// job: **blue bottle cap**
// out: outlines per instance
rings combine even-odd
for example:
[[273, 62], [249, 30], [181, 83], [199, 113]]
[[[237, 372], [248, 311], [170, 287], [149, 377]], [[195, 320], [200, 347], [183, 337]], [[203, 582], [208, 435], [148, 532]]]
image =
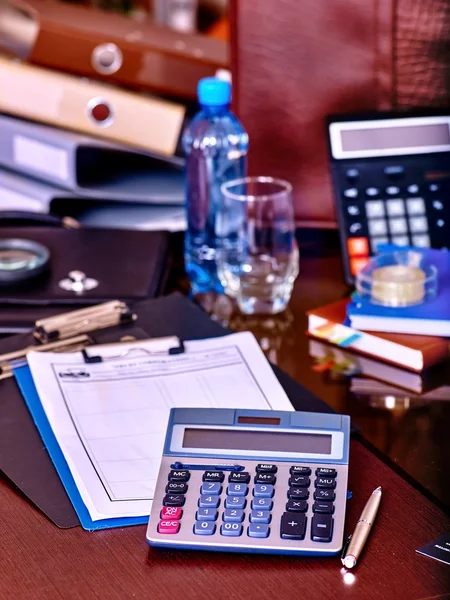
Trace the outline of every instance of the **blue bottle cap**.
[[200, 80], [197, 89], [198, 98], [201, 105], [212, 106], [218, 106], [229, 105], [231, 98], [231, 84], [227, 81], [213, 77], [208, 77]]

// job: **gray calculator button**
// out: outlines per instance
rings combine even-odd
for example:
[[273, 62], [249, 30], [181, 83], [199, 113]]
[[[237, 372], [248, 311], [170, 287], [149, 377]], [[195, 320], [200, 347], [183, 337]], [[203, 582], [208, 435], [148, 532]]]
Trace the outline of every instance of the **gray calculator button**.
[[405, 216], [405, 208], [404, 203], [402, 199], [391, 199], [386, 202], [387, 213], [391, 217]]
[[196, 519], [199, 521], [214, 521], [216, 520], [218, 516], [218, 512], [216, 509], [212, 508], [199, 508], [196, 515]]
[[239, 509], [225, 509], [223, 515], [223, 520], [226, 522], [242, 522], [244, 519], [245, 514], [243, 510]]
[[397, 186], [388, 186], [386, 189], [386, 193], [389, 195], [396, 195], [400, 193], [400, 188]]
[[425, 232], [428, 230], [428, 226], [427, 219], [425, 216], [417, 216], [419, 217], [414, 217], [410, 218], [409, 223], [411, 232], [414, 233]]
[[387, 233], [387, 224], [385, 220], [383, 219], [370, 219], [368, 222], [368, 226], [369, 232], [371, 236], [384, 235], [388, 234]]
[[254, 487], [253, 491], [253, 495], [256, 497], [260, 497], [269, 498], [273, 497], [274, 493], [274, 487], [273, 485], [265, 484], [255, 484]]
[[351, 198], [351, 199], [359, 197], [358, 196], [358, 189], [356, 188], [347, 188], [349, 189], [345, 189], [343, 193], [346, 198]]
[[366, 196], [370, 197], [374, 197], [379, 196], [380, 192], [380, 191], [378, 188], [374, 187], [369, 187], [365, 189]]
[[216, 524], [212, 522], [204, 521], [196, 521], [195, 525], [194, 526], [194, 534], [199, 535], [213, 535], [215, 531], [216, 527]]
[[413, 246], [418, 247], [430, 247], [431, 244], [429, 235], [425, 234], [418, 234], [412, 236], [412, 242]]
[[250, 514], [250, 522], [253, 523], [266, 523], [266, 524], [270, 523], [271, 519], [271, 513], [266, 510], [252, 510]]
[[227, 490], [227, 494], [229, 495], [236, 496], [244, 496], [247, 494], [248, 490], [248, 486], [244, 483], [230, 483], [228, 486]]
[[220, 495], [222, 488], [221, 484], [218, 482], [203, 482], [201, 488], [201, 494], [206, 495]]
[[254, 498], [252, 501], [251, 505], [251, 509], [254, 510], [271, 510], [273, 506], [273, 501], [269, 498]]
[[390, 231], [392, 235], [404, 234], [407, 233], [407, 223], [405, 218], [396, 218], [394, 219], [389, 219], [389, 225]]
[[392, 243], [398, 246], [408, 246], [409, 244], [409, 237], [406, 235], [399, 235], [397, 236], [393, 236], [392, 239]]
[[244, 509], [246, 505], [246, 499], [242, 496], [227, 496], [225, 502], [225, 508], [229, 508]]
[[371, 244], [373, 254], [378, 252], [378, 247], [389, 243], [389, 241], [388, 237], [377, 237], [371, 239]]
[[419, 186], [416, 184], [412, 184], [407, 187], [407, 192], [410, 194], [417, 194], [419, 191]]
[[248, 528], [248, 536], [255, 538], [267, 538], [269, 535], [270, 529], [267, 524], [255, 523], [251, 522]]
[[432, 206], [435, 210], [439, 211], [444, 210], [444, 205], [442, 201], [440, 200], [433, 200], [432, 202]]
[[200, 506], [198, 507], [212, 508], [216, 508], [218, 507], [220, 503], [220, 499], [218, 496], [214, 495], [202, 494], [200, 497], [198, 505]]
[[241, 524], [233, 522], [226, 522], [221, 525], [221, 529], [220, 531], [221, 535], [226, 536], [230, 536], [237, 537], [241, 535], [242, 533], [243, 527]]
[[422, 215], [426, 212], [424, 199], [419, 197], [420, 198], [408, 198], [406, 202], [407, 204], [407, 211], [409, 215]]
[[376, 201], [368, 201], [365, 205], [367, 218], [377, 218], [385, 216], [385, 211], [383, 202], [380, 200]]

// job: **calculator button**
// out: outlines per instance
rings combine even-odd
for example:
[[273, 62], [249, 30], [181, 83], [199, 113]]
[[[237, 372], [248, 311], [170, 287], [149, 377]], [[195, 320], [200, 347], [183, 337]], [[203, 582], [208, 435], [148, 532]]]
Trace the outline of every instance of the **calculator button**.
[[240, 483], [230, 483], [227, 489], [227, 494], [233, 496], [243, 496], [247, 495], [248, 491], [248, 487], [246, 484]]
[[416, 184], [412, 184], [407, 187], [407, 191], [409, 194], [413, 194], [413, 195], [418, 193], [419, 191], [419, 186]]
[[222, 491], [222, 487], [220, 483], [221, 482], [203, 482], [200, 491], [201, 494], [209, 495], [220, 495]]
[[311, 528], [311, 540], [319, 542], [331, 542], [332, 538], [333, 528], [333, 519], [331, 515], [323, 514], [316, 514], [312, 517]]
[[214, 521], [216, 520], [218, 516], [218, 512], [216, 509], [212, 508], [205, 508], [201, 507], [203, 508], [198, 508], [196, 515], [196, 520], [201, 521]]
[[256, 467], [256, 472], [259, 473], [276, 473], [278, 469], [276, 465], [274, 464], [262, 463], [264, 464], [258, 464]]
[[355, 205], [351, 205], [347, 206], [347, 212], [350, 216], [354, 217], [355, 216], [360, 216], [361, 212], [359, 206]]
[[377, 253], [380, 246], [390, 243], [387, 237], [377, 237], [371, 239], [371, 245], [372, 251], [373, 253]]
[[290, 499], [286, 504], [286, 511], [291, 512], [307, 512], [308, 508], [308, 504], [306, 500], [298, 500]]
[[254, 498], [252, 501], [251, 506], [251, 510], [263, 510], [268, 511], [272, 510], [273, 504], [272, 500], [269, 498]]
[[187, 484], [182, 482], [169, 482], [166, 487], [165, 491], [167, 492], [165, 493], [175, 493], [184, 494], [187, 492], [188, 488]]
[[442, 201], [440, 200], [433, 200], [432, 202], [432, 206], [435, 210], [440, 211], [444, 209], [444, 206]]
[[380, 191], [378, 188], [374, 187], [368, 187], [370, 188], [366, 188], [365, 192], [366, 196], [371, 197], [375, 197], [379, 196], [380, 192]]
[[405, 207], [403, 199], [389, 199], [386, 203], [387, 214], [391, 217], [405, 216]]
[[250, 522], [255, 523], [266, 523], [266, 524], [270, 523], [271, 519], [271, 515], [269, 511], [265, 510], [252, 510], [250, 514]]
[[445, 223], [446, 222], [442, 219], [438, 219], [436, 222], [436, 226], [440, 228], [444, 227]]
[[313, 513], [332, 514], [334, 511], [334, 505], [330, 502], [323, 502], [317, 501], [319, 502], [314, 502], [313, 507]]
[[289, 471], [291, 475], [299, 474], [300, 475], [311, 475], [311, 468], [303, 466], [291, 466]]
[[225, 509], [223, 515], [223, 520], [226, 522], [242, 522], [244, 519], [245, 514], [243, 510], [239, 509]]
[[250, 474], [247, 472], [232, 472], [234, 473], [230, 473], [228, 480], [231, 483], [244, 483], [246, 484], [250, 482]]
[[386, 220], [382, 219], [370, 219], [368, 222], [368, 226], [369, 232], [371, 236], [384, 235], [388, 234], [387, 233], [387, 225]]
[[309, 477], [300, 475], [293, 475], [289, 480], [289, 485], [293, 487], [309, 487], [311, 481]]
[[160, 516], [161, 520], [179, 520], [181, 517], [183, 512], [181, 508], [180, 507], [168, 506], [164, 506], [161, 511]]
[[401, 177], [403, 176], [405, 171], [403, 166], [397, 165], [391, 165], [393, 166], [388, 166], [383, 169], [384, 175], [392, 179], [396, 179]]
[[335, 495], [334, 491], [327, 489], [317, 489], [314, 493], [314, 500], [327, 501], [331, 501], [331, 502], [335, 500]]
[[409, 244], [409, 237], [406, 235], [402, 235], [398, 236], [393, 236], [392, 238], [392, 242], [394, 245], [401, 246], [408, 246]]
[[233, 522], [226, 522], [221, 525], [220, 533], [224, 536], [228, 536], [237, 537], [241, 535], [242, 533], [243, 527], [241, 524]]
[[349, 227], [349, 233], [352, 235], [359, 234], [361, 231], [362, 233], [363, 228], [362, 224], [359, 222], [354, 222], [356, 223], [352, 223]]
[[167, 534], [177, 534], [180, 528], [180, 522], [177, 520], [163, 520], [161, 521], [160, 521], [157, 528], [158, 532], [158, 533]]
[[268, 484], [273, 485], [275, 484], [276, 478], [274, 474], [268, 473], [259, 473], [255, 476], [254, 481], [256, 484], [260, 483], [264, 483]]
[[429, 191], [431, 192], [435, 192], [440, 191], [440, 185], [435, 183], [429, 185]]
[[283, 539], [301, 540], [305, 538], [306, 525], [307, 519], [305, 514], [297, 514], [293, 515], [292, 513], [284, 512], [281, 518], [281, 529], [280, 534]]
[[188, 481], [190, 476], [190, 472], [187, 470], [172, 470], [169, 472], [168, 479], [171, 482], [186, 482]]
[[350, 268], [352, 275], [356, 275], [359, 271], [365, 267], [369, 261], [369, 257], [363, 257], [359, 258], [352, 258], [350, 261]]
[[225, 502], [225, 508], [229, 508], [244, 509], [246, 505], [246, 499], [242, 496], [227, 496]]
[[289, 499], [306, 499], [309, 497], [309, 493], [307, 489], [298, 487], [290, 487], [287, 493]]
[[219, 506], [220, 502], [220, 498], [216, 495], [214, 495], [202, 494], [199, 499], [198, 505], [199, 507], [212, 508], [216, 508]]
[[203, 481], [214, 482], [223, 482], [224, 480], [224, 473], [221, 471], [206, 471], [203, 475]]
[[406, 201], [407, 207], [407, 211], [409, 215], [424, 215], [426, 211], [425, 207], [425, 203], [423, 198], [408, 198]]
[[346, 198], [353, 199], [358, 197], [358, 189], [356, 188], [347, 188], [349, 189], [345, 189], [343, 193]]
[[398, 195], [400, 192], [400, 188], [397, 186], [388, 186], [386, 189], [386, 194], [391, 196], [392, 195]]
[[427, 219], [424, 215], [419, 217], [413, 217], [409, 219], [409, 224], [411, 232], [412, 233], [425, 232], [428, 230], [428, 226]]
[[347, 180], [353, 182], [359, 179], [359, 174], [360, 176], [358, 169], [355, 168], [351, 168], [346, 170], [346, 176]]
[[418, 247], [430, 247], [431, 244], [429, 235], [425, 234], [418, 234], [412, 236], [412, 242], [413, 246]]
[[369, 253], [368, 240], [364, 237], [360, 237], [358, 238], [349, 238], [347, 241], [348, 252], [349, 256], [367, 256]]
[[184, 505], [185, 501], [185, 496], [181, 494], [166, 494], [164, 497], [163, 501], [163, 505], [166, 506], [176, 506], [180, 507]]
[[407, 223], [405, 218], [397, 218], [395, 219], [389, 219], [389, 225], [390, 233], [393, 235], [403, 234], [407, 233]]
[[336, 477], [338, 472], [334, 469], [330, 468], [317, 468], [315, 474], [318, 477], [324, 476], [327, 477]]
[[269, 498], [273, 497], [274, 493], [274, 486], [269, 484], [255, 484], [253, 491], [253, 495], [256, 497], [264, 497]]
[[335, 489], [336, 485], [336, 482], [334, 478], [332, 478], [318, 477], [315, 481], [315, 486], [316, 488], [327, 489]]
[[367, 218], [379, 218], [385, 216], [385, 212], [384, 205], [382, 201], [378, 200], [379, 201], [368, 201], [365, 205]]
[[194, 534], [199, 535], [212, 535], [214, 534], [216, 529], [216, 525], [214, 522], [208, 521], [196, 521], [194, 527]]
[[267, 524], [255, 523], [251, 523], [248, 527], [247, 533], [249, 537], [258, 538], [266, 538], [269, 536], [270, 528]]

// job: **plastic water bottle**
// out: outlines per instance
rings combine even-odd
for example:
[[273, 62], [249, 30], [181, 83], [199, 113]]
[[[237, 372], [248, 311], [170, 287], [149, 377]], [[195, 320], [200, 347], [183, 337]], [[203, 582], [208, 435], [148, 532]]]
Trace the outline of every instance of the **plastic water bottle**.
[[193, 294], [224, 290], [217, 275], [216, 260], [218, 244], [218, 222], [222, 201], [220, 189], [223, 182], [246, 176], [246, 159], [248, 148], [248, 136], [238, 119], [230, 110], [231, 86], [228, 81], [215, 78], [203, 78], [198, 85], [198, 98], [201, 109], [187, 127], [183, 135], [183, 145], [187, 162], [187, 230], [185, 238], [185, 264], [187, 273], [190, 280]]

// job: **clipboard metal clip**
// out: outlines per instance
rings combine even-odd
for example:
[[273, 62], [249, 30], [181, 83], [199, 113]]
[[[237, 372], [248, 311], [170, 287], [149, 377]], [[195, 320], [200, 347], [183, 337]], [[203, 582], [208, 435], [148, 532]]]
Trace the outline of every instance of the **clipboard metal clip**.
[[115, 300], [94, 306], [65, 313], [36, 321], [33, 333], [34, 337], [43, 343], [70, 338], [76, 335], [86, 333], [105, 328], [135, 321], [137, 317], [124, 302]]
[[[170, 337], [156, 338], [145, 340], [138, 340], [132, 343], [132, 347], [117, 355], [102, 356], [99, 354], [93, 355], [89, 355], [85, 349], [81, 350], [85, 364], [94, 364], [114, 360], [128, 358], [132, 355], [143, 353], [150, 356], [161, 355], [176, 355], [183, 354], [185, 350], [184, 342], [179, 338], [175, 336], [168, 336]], [[143, 343], [150, 343], [152, 344], [152, 348], [147, 348], [142, 346]], [[95, 346], [98, 348], [107, 347], [107, 344], [102, 346]]]
[[27, 361], [26, 357], [28, 352], [33, 351], [43, 352], [47, 351], [66, 352], [75, 352], [83, 349], [88, 345], [92, 344], [92, 340], [86, 335], [81, 335], [67, 339], [40, 345], [31, 345], [20, 350], [0, 355], [0, 380], [13, 376], [13, 369], [26, 365]]

